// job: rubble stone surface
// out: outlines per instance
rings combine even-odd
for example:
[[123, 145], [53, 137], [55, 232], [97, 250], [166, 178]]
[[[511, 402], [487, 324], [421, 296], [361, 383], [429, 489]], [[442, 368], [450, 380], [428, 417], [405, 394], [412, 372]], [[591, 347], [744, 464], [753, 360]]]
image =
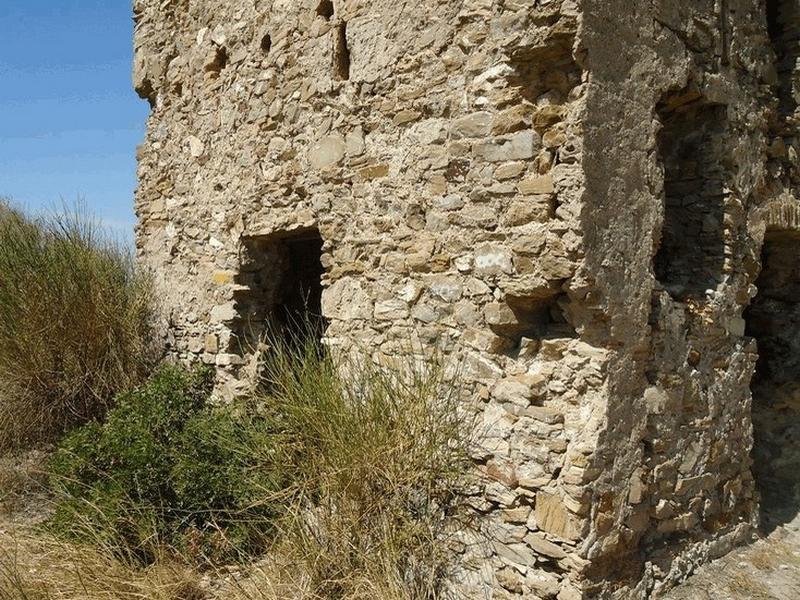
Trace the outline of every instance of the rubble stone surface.
[[[657, 596], [701, 565], [748, 539], [759, 523], [760, 483], [785, 476], [779, 461], [798, 440], [782, 420], [798, 402], [799, 295], [774, 293], [781, 288], [800, 289], [799, 236], [797, 105], [800, 98], [800, 11], [792, 0], [439, 0], [432, 2], [401, 0], [135, 0], [135, 88], [152, 106], [145, 143], [139, 148], [138, 247], [140, 259], [155, 272], [172, 356], [218, 367], [220, 397], [239, 394], [252, 376], [254, 355], [267, 320], [286, 323], [320, 311], [325, 343], [335, 348], [366, 348], [377, 362], [388, 363], [408, 346], [440, 349], [461, 367], [466, 407], [478, 413], [483, 442], [473, 458], [489, 482], [470, 499], [492, 536], [466, 545], [459, 585], [467, 598], [642, 598]], [[791, 397], [778, 402], [771, 396], [777, 385]]]

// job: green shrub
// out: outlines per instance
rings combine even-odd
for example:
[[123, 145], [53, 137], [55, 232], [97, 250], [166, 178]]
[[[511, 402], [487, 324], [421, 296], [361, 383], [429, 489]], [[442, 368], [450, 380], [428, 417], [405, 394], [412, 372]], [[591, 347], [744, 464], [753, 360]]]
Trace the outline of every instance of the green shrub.
[[110, 239], [97, 224], [79, 210], [34, 218], [0, 201], [0, 449], [51, 440], [74, 425], [101, 417], [115, 394], [139, 383], [151, 369], [157, 356], [151, 309], [151, 288], [148, 279], [135, 270], [131, 252]]
[[279, 467], [257, 462], [247, 449], [269, 443], [265, 421], [252, 412], [208, 405], [211, 377], [208, 371], [187, 372], [176, 367], [162, 367], [145, 386], [120, 396], [104, 424], [91, 423], [65, 437], [51, 463], [52, 478], [59, 502], [51, 524], [57, 532], [83, 540], [90, 539], [133, 562], [145, 564], [153, 562], [165, 546], [181, 550], [195, 560], [219, 560], [262, 552], [279, 505], [270, 497], [282, 486], [276, 476]]

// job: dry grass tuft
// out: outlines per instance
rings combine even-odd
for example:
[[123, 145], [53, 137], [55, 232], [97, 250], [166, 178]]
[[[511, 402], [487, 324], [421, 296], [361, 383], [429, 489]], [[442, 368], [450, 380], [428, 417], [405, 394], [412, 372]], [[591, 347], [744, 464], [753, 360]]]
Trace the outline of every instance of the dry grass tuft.
[[285, 517], [278, 524], [281, 533], [270, 555], [274, 558], [261, 578], [278, 598], [362, 600], [381, 598], [402, 600], [443, 598], [455, 563], [450, 544], [459, 531], [470, 527], [461, 492], [469, 482], [472, 466], [469, 456], [475, 428], [461, 405], [461, 395], [452, 375], [447, 375], [439, 356], [429, 354], [426, 360], [400, 359], [393, 369], [375, 365], [365, 355], [333, 358], [310, 344], [297, 350], [295, 344], [272, 340], [270, 357], [265, 364], [263, 405], [267, 411], [280, 416], [283, 432], [295, 449], [292, 500]]
[[47, 486], [47, 475], [45, 464], [48, 455], [46, 451], [33, 450], [20, 455], [0, 455], [0, 516], [16, 512], [24, 508], [32, 498], [45, 493]]
[[138, 383], [149, 372], [157, 353], [153, 343], [151, 304], [152, 296], [149, 280], [135, 270], [131, 251], [108, 237], [100, 225], [79, 209], [33, 218], [0, 200], [0, 391], [0, 450], [18, 446], [28, 447], [53, 439], [72, 426], [102, 416], [109, 402], [116, 393]]
[[146, 571], [134, 569], [92, 547], [71, 545], [45, 535], [18, 532], [14, 534], [0, 533], [0, 600], [203, 600], [209, 596], [201, 586], [198, 574], [177, 563], [165, 559]]

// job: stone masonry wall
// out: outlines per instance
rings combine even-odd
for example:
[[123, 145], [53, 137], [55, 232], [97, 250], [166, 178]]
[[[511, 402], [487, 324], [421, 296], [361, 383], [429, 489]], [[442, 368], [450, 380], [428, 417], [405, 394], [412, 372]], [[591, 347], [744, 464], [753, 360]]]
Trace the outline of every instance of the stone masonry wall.
[[[775, 69], [775, 40], [790, 40], [795, 28], [775, 26], [775, 9], [745, 0], [661, 0], [645, 3], [616, 0], [442, 0], [436, 2], [333, 0], [136, 0], [135, 86], [152, 107], [145, 144], [139, 149], [138, 244], [141, 259], [157, 276], [171, 356], [218, 366], [220, 397], [229, 397], [246, 389], [263, 320], [288, 303], [284, 290], [302, 278], [303, 290], [314, 282], [312, 253], [319, 252], [326, 345], [366, 348], [376, 362], [388, 362], [414, 339], [422, 349], [439, 347], [462, 369], [466, 407], [478, 414], [483, 442], [473, 458], [487, 481], [469, 498], [484, 524], [484, 535], [465, 540], [459, 589], [466, 598], [645, 598], [751, 533], [758, 504], [750, 468], [750, 379], [756, 365], [756, 343], [746, 335], [742, 313], [754, 295], [763, 239], [773, 213], [794, 209], [794, 131], [785, 108], [787, 68]], [[289, 245], [304, 243], [299, 263]]]
[[607, 325], [596, 334], [617, 350], [609, 370], [608, 426], [597, 449], [610, 460], [594, 495], [607, 498], [606, 511], [597, 510], [605, 531], [594, 560], [605, 578], [612, 564], [617, 565], [621, 585], [643, 595], [655, 594], [702, 562], [725, 553], [754, 529], [759, 496], [751, 472], [752, 422], [750, 385], [758, 350], [755, 340], [745, 335], [744, 310], [755, 295], [765, 226], [764, 207], [783, 202], [796, 207], [796, 197], [775, 174], [789, 163], [770, 159], [770, 153], [795, 154], [777, 137], [779, 83], [775, 68], [775, 48], [769, 39], [765, 4], [745, 1], [661, 2], [644, 5], [620, 2], [584, 3], [583, 28], [589, 80], [584, 165], [587, 186], [586, 267], [597, 283], [598, 309]]

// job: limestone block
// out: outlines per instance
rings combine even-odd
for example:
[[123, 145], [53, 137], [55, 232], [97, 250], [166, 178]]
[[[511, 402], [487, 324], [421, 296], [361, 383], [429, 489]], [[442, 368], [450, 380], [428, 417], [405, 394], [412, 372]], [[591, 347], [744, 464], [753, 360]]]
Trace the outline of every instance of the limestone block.
[[384, 321], [389, 320], [394, 320], [407, 318], [409, 315], [409, 311], [407, 303], [400, 299], [390, 299], [380, 302], [376, 302], [374, 310], [374, 317], [378, 320]]
[[411, 122], [418, 120], [422, 114], [418, 111], [414, 110], [404, 110], [399, 112], [394, 116], [393, 121], [394, 125], [404, 125]]
[[365, 151], [365, 142], [363, 129], [359, 126], [345, 136], [346, 152], [350, 157], [361, 156]]
[[475, 144], [473, 150], [475, 157], [489, 162], [501, 162], [531, 159], [539, 149], [541, 141], [532, 130], [528, 130], [509, 135], [482, 141]]
[[525, 585], [532, 590], [535, 595], [545, 600], [551, 600], [556, 597], [560, 589], [559, 579], [554, 574], [539, 570], [529, 570], [525, 578]]
[[526, 163], [522, 162], [511, 162], [500, 166], [496, 169], [494, 174], [495, 178], [502, 181], [503, 180], [513, 179], [518, 177], [525, 171]]
[[513, 263], [511, 251], [505, 247], [492, 244], [484, 244], [477, 247], [474, 254], [474, 265], [476, 275], [480, 276], [508, 274], [513, 273]]
[[564, 424], [564, 413], [552, 408], [539, 406], [529, 406], [520, 412], [520, 416], [524, 416], [550, 425]]
[[511, 544], [507, 544], [495, 543], [495, 550], [499, 558], [507, 564], [516, 565], [526, 567], [533, 567], [536, 563], [536, 554], [528, 545], [523, 543]]
[[486, 111], [482, 111], [461, 117], [454, 120], [451, 126], [450, 131], [451, 138], [455, 139], [466, 138], [475, 138], [484, 137], [490, 133], [492, 118], [492, 114]]
[[520, 182], [518, 186], [518, 189], [521, 194], [530, 195], [551, 194], [555, 192], [554, 181], [552, 175], [548, 174], [528, 178]]
[[567, 510], [561, 498], [554, 494], [542, 491], [536, 494], [535, 516], [538, 526], [544, 531], [565, 540], [576, 540], [581, 533], [580, 521]]
[[491, 393], [494, 398], [500, 402], [509, 402], [507, 403], [522, 405], [527, 407], [533, 397], [533, 391], [524, 379], [517, 377], [510, 377], [500, 381], [492, 387]]
[[369, 295], [362, 286], [361, 281], [347, 277], [336, 281], [328, 288], [323, 291], [322, 304], [323, 313], [326, 317], [348, 321], [370, 318], [373, 314], [373, 303]]
[[378, 164], [376, 165], [372, 165], [359, 169], [357, 173], [359, 177], [362, 181], [369, 181], [386, 177], [389, 173], [389, 164]]
[[463, 292], [463, 287], [460, 281], [454, 278], [441, 276], [431, 279], [429, 283], [429, 289], [432, 296], [448, 303], [454, 303], [461, 299]]
[[194, 136], [189, 136], [187, 139], [188, 146], [190, 155], [194, 158], [198, 158], [202, 156], [205, 152], [205, 145], [198, 137]]
[[308, 152], [308, 161], [310, 166], [315, 169], [322, 169], [339, 164], [345, 156], [347, 147], [345, 140], [341, 135], [331, 135], [322, 139], [311, 147]]
[[514, 326], [518, 324], [518, 320], [515, 314], [509, 306], [505, 303], [494, 302], [486, 305], [484, 309], [484, 316], [487, 323], [491, 326], [500, 328]]
[[566, 557], [567, 553], [559, 546], [551, 542], [539, 533], [531, 533], [526, 536], [524, 541], [536, 552], [545, 556], [558, 560]]
[[223, 323], [232, 321], [239, 315], [233, 302], [216, 306], [211, 309], [210, 316], [212, 323]]

